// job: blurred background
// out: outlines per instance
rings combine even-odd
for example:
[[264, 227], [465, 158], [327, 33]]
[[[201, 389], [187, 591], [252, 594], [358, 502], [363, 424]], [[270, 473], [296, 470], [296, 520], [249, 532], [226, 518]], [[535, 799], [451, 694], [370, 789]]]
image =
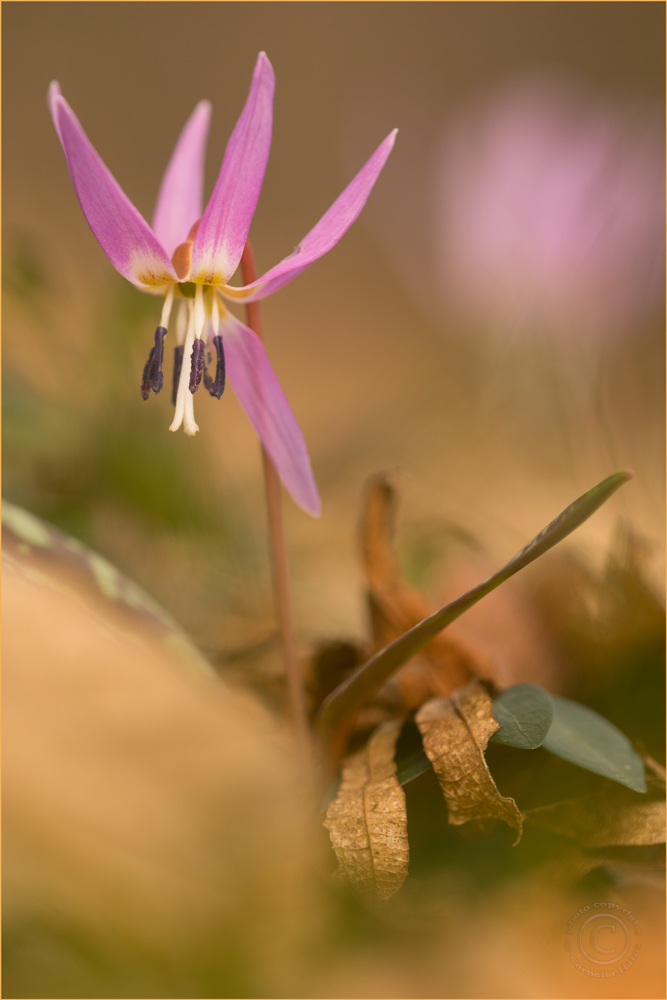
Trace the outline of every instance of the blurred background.
[[663, 522], [662, 183], [663, 10], [655, 4], [33, 4], [9, 6], [4, 13], [4, 491], [7, 496], [91, 544], [152, 592], [206, 648], [230, 652], [273, 632], [259, 462], [254, 434], [230, 390], [221, 401], [200, 399], [200, 435], [167, 434], [171, 411], [167, 392], [144, 403], [137, 388], [158, 318], [159, 302], [129, 286], [110, 266], [82, 216], [45, 103], [48, 83], [56, 78], [96, 148], [142, 215], [151, 218], [161, 177], [185, 118], [202, 97], [214, 104], [206, 168], [206, 197], [211, 191], [231, 129], [242, 107], [258, 50], [266, 49], [277, 76], [273, 147], [251, 235], [260, 273], [292, 250], [392, 127], [400, 128], [396, 147], [360, 219], [336, 249], [263, 304], [267, 349], [306, 437], [323, 499], [323, 518], [314, 522], [285, 500], [300, 635], [305, 646], [316, 636], [362, 635], [365, 624], [355, 537], [363, 482], [378, 469], [399, 468], [405, 473], [404, 508], [406, 560], [417, 566], [425, 534], [443, 539], [453, 522], [500, 559], [510, 555], [574, 497], [616, 468], [630, 467], [637, 477], [576, 539], [592, 558], [600, 559], [621, 516], [651, 543], [650, 572], [660, 580]]
[[[265, 49], [277, 74], [273, 143], [264, 186], [250, 234], [260, 274], [291, 252], [391, 129], [399, 127], [396, 146], [360, 218], [336, 248], [262, 305], [267, 350], [306, 438], [324, 504], [321, 520], [312, 520], [284, 497], [299, 643], [305, 657], [323, 639], [369, 639], [357, 534], [364, 483], [377, 470], [400, 470], [402, 486], [398, 551], [408, 579], [436, 600], [510, 557], [574, 498], [615, 469], [631, 468], [636, 478], [568, 542], [587, 572], [598, 574], [612, 557], [640, 559], [641, 601], [659, 609], [664, 565], [664, 7], [653, 3], [34, 3], [3, 6], [3, 451], [5, 496], [93, 547], [153, 595], [230, 678], [280, 675], [271, 592], [258, 442], [231, 389], [220, 401], [198, 398], [198, 437], [167, 433], [172, 414], [167, 392], [144, 403], [138, 389], [162, 301], [141, 293], [113, 271], [82, 215], [46, 105], [47, 87], [55, 78], [98, 152], [139, 211], [150, 220], [163, 171], [184, 121], [202, 97], [213, 102], [204, 197], [212, 191], [229, 135], [243, 106], [257, 53]], [[352, 969], [336, 987], [356, 995], [389, 995], [391, 974], [363, 985]], [[477, 633], [511, 631], [514, 611], [500, 603], [497, 627], [482, 619]], [[596, 673], [588, 693], [599, 689], [609, 659], [588, 655]], [[555, 689], [559, 683], [537, 641], [516, 655], [528, 662], [540, 647]], [[646, 619], [624, 618], [631, 647]], [[661, 642], [652, 609], [647, 634]], [[541, 588], [542, 609], [548, 618], [549, 591]]]

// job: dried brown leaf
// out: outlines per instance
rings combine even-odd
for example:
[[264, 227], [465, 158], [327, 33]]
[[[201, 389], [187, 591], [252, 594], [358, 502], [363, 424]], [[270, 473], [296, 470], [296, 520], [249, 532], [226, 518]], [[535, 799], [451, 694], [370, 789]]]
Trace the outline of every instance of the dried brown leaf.
[[397, 779], [394, 759], [396, 744], [402, 725], [402, 720], [396, 719], [385, 723], [374, 732], [366, 746], [344, 760], [342, 770], [342, 780], [337, 796], [328, 806], [324, 825], [329, 831], [332, 843], [339, 862], [339, 874], [361, 890], [381, 900], [386, 900], [401, 887], [407, 874], [409, 853], [407, 830], [407, 816], [405, 795]]
[[616, 846], [648, 846], [665, 842], [665, 802], [661, 800], [642, 802], [614, 801], [606, 792], [528, 811], [524, 817], [526, 823], [575, 840], [587, 849]]
[[517, 831], [517, 844], [522, 834], [522, 818], [514, 799], [501, 796], [486, 763], [484, 753], [490, 737], [500, 727], [493, 714], [491, 698], [478, 681], [473, 681], [447, 698], [433, 699], [422, 706], [415, 719], [422, 736], [425, 751], [434, 768], [447, 804], [449, 822], [454, 825], [460, 825], [472, 820], [491, 818], [501, 819]]
[[[367, 491], [361, 527], [362, 555], [367, 582], [375, 651], [379, 650], [432, 614], [435, 610], [419, 591], [409, 585], [401, 575], [392, 546], [396, 505], [396, 491], [387, 474], [379, 474], [371, 480]], [[433, 639], [423, 650], [418, 661], [408, 664], [399, 671], [395, 678], [407, 708], [416, 708], [430, 697], [447, 695], [474, 676], [488, 673], [487, 663], [481, 661], [481, 655], [459, 639], [443, 634]]]

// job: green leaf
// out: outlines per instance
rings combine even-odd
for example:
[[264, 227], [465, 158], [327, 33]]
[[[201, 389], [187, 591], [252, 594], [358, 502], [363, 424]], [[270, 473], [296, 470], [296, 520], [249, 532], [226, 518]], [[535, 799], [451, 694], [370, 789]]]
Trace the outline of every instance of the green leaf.
[[403, 727], [396, 748], [395, 759], [397, 779], [402, 786], [413, 780], [430, 769], [432, 765], [424, 750], [421, 734], [414, 721], [407, 721]]
[[554, 754], [581, 767], [611, 779], [638, 792], [647, 792], [643, 761], [626, 736], [611, 723], [586, 706], [562, 697], [554, 696], [554, 719], [543, 746]]
[[397, 762], [397, 769], [396, 776], [401, 786], [405, 785], [430, 769], [433, 766], [423, 750], [415, 752], [412, 756], [400, 762]]
[[585, 521], [622, 485], [633, 476], [628, 472], [620, 472], [610, 476], [576, 500], [544, 529], [512, 559], [496, 573], [439, 611], [424, 620], [377, 653], [339, 685], [323, 702], [318, 717], [318, 726], [325, 742], [330, 741], [341, 723], [363, 703], [372, 697], [392, 674], [420, 650], [443, 629], [494, 589], [557, 544]]
[[524, 749], [534, 749], [542, 744], [551, 726], [554, 715], [553, 701], [551, 695], [542, 687], [529, 683], [522, 683], [509, 688], [500, 693], [493, 701], [493, 712], [496, 719], [500, 724], [500, 728], [490, 737], [493, 741]]

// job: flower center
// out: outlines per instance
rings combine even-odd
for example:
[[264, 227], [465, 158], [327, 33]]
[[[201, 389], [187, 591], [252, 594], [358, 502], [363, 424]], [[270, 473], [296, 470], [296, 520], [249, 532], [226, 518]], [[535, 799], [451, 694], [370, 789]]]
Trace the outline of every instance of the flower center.
[[[169, 429], [175, 432], [182, 424], [187, 435], [193, 436], [199, 430], [194, 418], [193, 396], [203, 381], [208, 393], [218, 399], [223, 395], [225, 384], [225, 361], [222, 337], [219, 333], [220, 315], [217, 294], [213, 288], [205, 289], [202, 284], [192, 284], [193, 295], [181, 297], [176, 324], [177, 343], [175, 347], [172, 386], [172, 404], [175, 408], [174, 418]], [[164, 344], [176, 288], [172, 284], [167, 294], [160, 322], [155, 334], [155, 342], [151, 350], [142, 375], [141, 394], [144, 400], [148, 399], [151, 388], [155, 394], [162, 390], [164, 379], [162, 368], [164, 351]], [[211, 375], [212, 358], [207, 346], [209, 339], [216, 356], [215, 375]]]

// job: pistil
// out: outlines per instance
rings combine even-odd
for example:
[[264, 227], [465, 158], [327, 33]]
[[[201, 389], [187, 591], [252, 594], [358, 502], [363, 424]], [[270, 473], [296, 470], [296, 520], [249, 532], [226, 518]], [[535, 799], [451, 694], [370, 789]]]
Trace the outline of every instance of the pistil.
[[206, 320], [203, 298], [203, 286], [197, 283], [194, 302], [188, 298], [188, 324], [176, 394], [175, 415], [169, 430], [176, 431], [183, 423], [185, 432], [188, 436], [194, 436], [199, 429], [194, 418], [193, 391], [189, 391], [191, 382], [190, 373], [186, 365], [182, 363], [183, 359], [192, 357], [195, 340], [200, 340]]

